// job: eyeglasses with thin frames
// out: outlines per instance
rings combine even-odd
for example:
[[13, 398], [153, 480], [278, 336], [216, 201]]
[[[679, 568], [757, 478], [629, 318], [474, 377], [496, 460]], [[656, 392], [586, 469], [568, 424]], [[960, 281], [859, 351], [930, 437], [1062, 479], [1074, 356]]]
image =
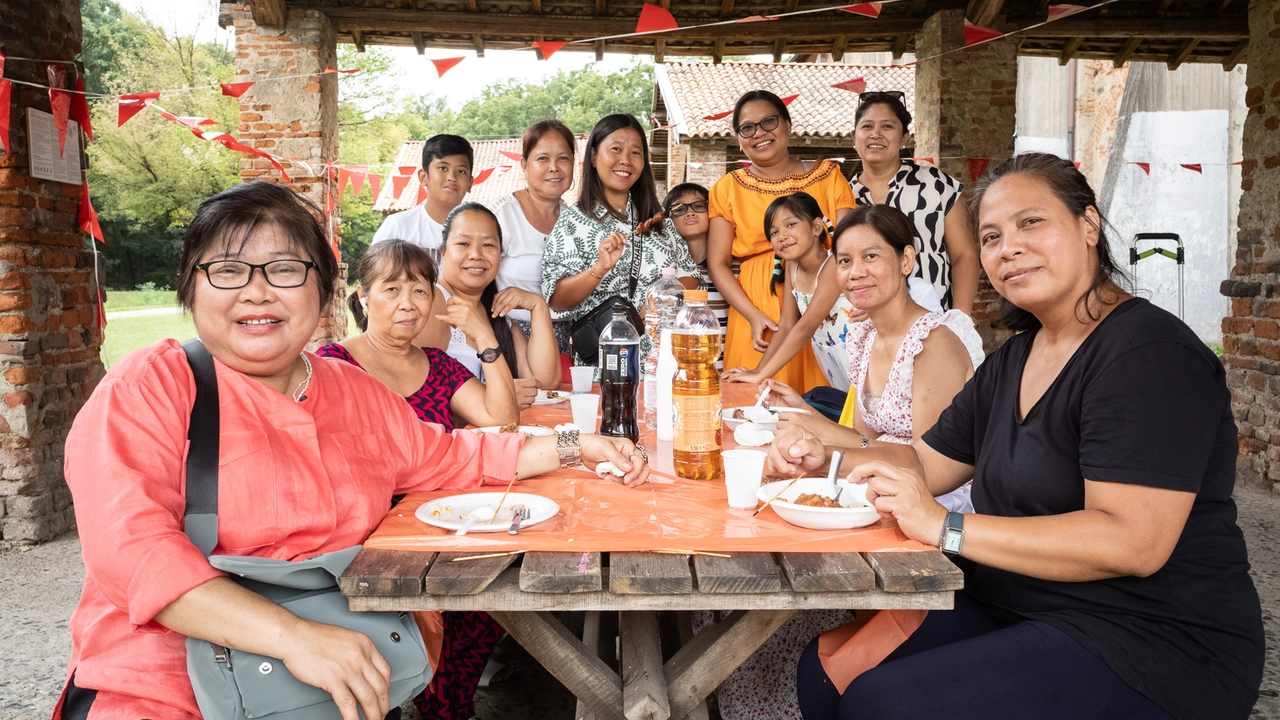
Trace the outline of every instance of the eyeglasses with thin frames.
[[668, 215], [673, 218], [680, 217], [691, 211], [697, 213], [706, 213], [708, 210], [708, 202], [704, 200], [692, 201], [694, 202], [676, 204], [671, 207]]
[[239, 289], [249, 285], [255, 270], [261, 271], [268, 284], [281, 289], [299, 287], [305, 284], [310, 270], [316, 266], [314, 262], [299, 260], [283, 259], [261, 264], [253, 264], [235, 260], [217, 260], [196, 265], [195, 269], [204, 272], [211, 286], [220, 289]]
[[768, 132], [777, 128], [782, 118], [779, 114], [764, 117], [757, 122], [751, 122], [743, 123], [736, 128], [735, 132], [741, 137], [745, 139], [754, 137], [757, 133], [757, 130], [762, 130]]

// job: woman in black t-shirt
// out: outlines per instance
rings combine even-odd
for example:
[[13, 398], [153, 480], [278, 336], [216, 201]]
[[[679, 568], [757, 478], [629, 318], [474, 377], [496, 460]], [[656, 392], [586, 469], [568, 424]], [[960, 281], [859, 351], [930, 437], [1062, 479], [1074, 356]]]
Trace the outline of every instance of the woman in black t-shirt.
[[[1009, 160], [978, 182], [972, 201], [983, 265], [996, 290], [1011, 303], [1005, 324], [1021, 332], [988, 358], [931, 429], [915, 441], [914, 462], [905, 467], [877, 459], [874, 449], [849, 453], [853, 479], [867, 482], [875, 507], [911, 537], [959, 555], [968, 572], [954, 611], [932, 612], [918, 630], [877, 668], [863, 673], [840, 695], [823, 672], [813, 643], [800, 661], [799, 690], [805, 720], [891, 717], [984, 718], [1246, 718], [1256, 700], [1264, 661], [1261, 614], [1233, 501], [1237, 437], [1222, 365], [1182, 321], [1121, 289], [1092, 190], [1070, 162], [1044, 154], [1024, 154]], [[801, 430], [781, 432], [769, 454], [775, 469], [796, 472], [820, 469], [827, 450]], [[975, 513], [959, 519], [933, 500], [972, 478]]]

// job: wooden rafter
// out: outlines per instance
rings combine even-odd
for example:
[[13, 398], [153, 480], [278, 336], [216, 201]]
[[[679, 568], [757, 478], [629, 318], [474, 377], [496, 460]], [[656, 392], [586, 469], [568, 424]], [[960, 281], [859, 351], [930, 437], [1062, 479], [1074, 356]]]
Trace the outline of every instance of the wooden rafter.
[[1229, 71], [1233, 70], [1236, 66], [1243, 58], [1250, 42], [1246, 39], [1238, 44], [1230, 53], [1223, 62], [1224, 70]]
[[725, 44], [725, 40], [722, 38], [714, 40], [713, 60], [714, 64], [720, 64], [723, 60]]
[[1135, 36], [1150, 38], [1178, 38], [1198, 37], [1203, 40], [1234, 40], [1248, 37], [1247, 19], [1243, 17], [1215, 18], [1089, 18], [1070, 17], [1047, 24], [1025, 33], [1031, 38], [1066, 38], [1080, 36], [1091, 38], [1129, 38]]
[[727, 17], [732, 14], [734, 7], [734, 0], [722, 0], [720, 15], [722, 19]]
[[846, 51], [847, 43], [847, 36], [843, 35], [838, 35], [833, 42], [831, 53], [834, 61], [841, 62]]
[[1159, 3], [1156, 9], [1156, 15], [1163, 15], [1171, 4], [1173, 0], [1159, 0]]
[[654, 53], [654, 59], [655, 63], [663, 63], [665, 60], [665, 47], [666, 41], [662, 39], [655, 40]]
[[425, 53], [425, 38], [422, 32], [414, 32], [412, 35], [413, 42], [418, 54], [423, 56]]
[[1168, 70], [1176, 70], [1191, 54], [1194, 49], [1199, 43], [1199, 38], [1188, 38], [1180, 45], [1178, 49], [1170, 58], [1167, 63]]
[[798, 8], [798, 4], [799, 0], [787, 0], [787, 1], [784, 7], [784, 13], [790, 13], [795, 12]]
[[364, 53], [366, 50], [364, 40], [363, 31], [353, 29], [352, 34], [353, 43], [359, 53]]
[[1081, 37], [1075, 37], [1069, 39], [1065, 44], [1059, 58], [1059, 64], [1063, 66], [1067, 65], [1079, 48], [1083, 43], [1085, 38]]
[[603, 40], [598, 40], [594, 42], [595, 58], [597, 62], [602, 61], [604, 56], [605, 44]]
[[773, 52], [773, 62], [777, 63], [781, 62], [782, 55], [785, 49], [785, 39], [780, 38], [775, 40]]
[[895, 36], [891, 52], [894, 60], [900, 59], [905, 53], [908, 44], [910, 40], [910, 34], [906, 33], [901, 33]]
[[1215, 14], [1220, 13], [1226, 10], [1231, 4], [1234, 0], [1222, 0], [1216, 10]]
[[965, 16], [974, 24], [985, 27], [990, 26], [1002, 9], [1005, 0], [970, 0]]
[[253, 0], [252, 7], [254, 22], [259, 26], [284, 29], [287, 22], [287, 10], [285, 6], [285, 0]]
[[469, 12], [478, 12], [477, 0], [467, 0], [467, 8]]
[[912, 0], [910, 11], [910, 15], [914, 17], [920, 15], [925, 8], [926, 0]]
[[472, 37], [473, 44], [477, 57], [484, 58], [485, 48], [484, 41], [482, 35], [478, 34], [473, 34]]
[[1117, 68], [1124, 66], [1144, 39], [1140, 36], [1135, 36], [1127, 39], [1113, 59], [1113, 65]]
[[542, 0], [531, 0], [531, 8], [533, 13], [538, 14], [542, 13]]

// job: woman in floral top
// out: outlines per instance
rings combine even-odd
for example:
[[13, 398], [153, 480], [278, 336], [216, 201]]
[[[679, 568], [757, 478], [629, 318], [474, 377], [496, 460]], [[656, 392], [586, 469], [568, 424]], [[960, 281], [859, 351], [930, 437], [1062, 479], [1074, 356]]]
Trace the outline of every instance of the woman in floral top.
[[629, 273], [637, 246], [642, 254], [635, 292], [628, 298], [637, 309], [643, 307], [647, 293], [665, 267], [674, 267], [683, 285], [691, 289], [697, 288], [699, 272], [671, 221], [666, 219], [645, 235], [631, 235], [636, 226], [657, 214], [660, 209], [642, 127], [631, 115], [615, 114], [600, 119], [588, 139], [588, 156], [583, 164], [579, 202], [563, 210], [545, 247], [543, 258], [542, 290], [557, 320], [578, 320], [612, 296], [628, 296]]

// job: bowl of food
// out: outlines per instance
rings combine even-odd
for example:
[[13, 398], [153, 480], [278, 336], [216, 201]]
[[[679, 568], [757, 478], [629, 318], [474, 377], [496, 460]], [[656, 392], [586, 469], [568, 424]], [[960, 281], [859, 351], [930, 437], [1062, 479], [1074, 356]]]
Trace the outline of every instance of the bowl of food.
[[829, 479], [820, 477], [799, 479], [788, 488], [789, 479], [764, 484], [758, 491], [759, 500], [765, 502], [782, 492], [770, 505], [778, 516], [790, 523], [802, 527], [820, 530], [837, 530], [858, 528], [870, 525], [879, 519], [878, 511], [866, 500], [866, 485], [852, 484], [840, 481], [842, 491], [839, 501], [835, 499]]
[[722, 425], [729, 430], [735, 430], [741, 425], [747, 422], [753, 422], [770, 431], [776, 431], [778, 415], [776, 412], [759, 407], [751, 406], [725, 408], [722, 412]]

